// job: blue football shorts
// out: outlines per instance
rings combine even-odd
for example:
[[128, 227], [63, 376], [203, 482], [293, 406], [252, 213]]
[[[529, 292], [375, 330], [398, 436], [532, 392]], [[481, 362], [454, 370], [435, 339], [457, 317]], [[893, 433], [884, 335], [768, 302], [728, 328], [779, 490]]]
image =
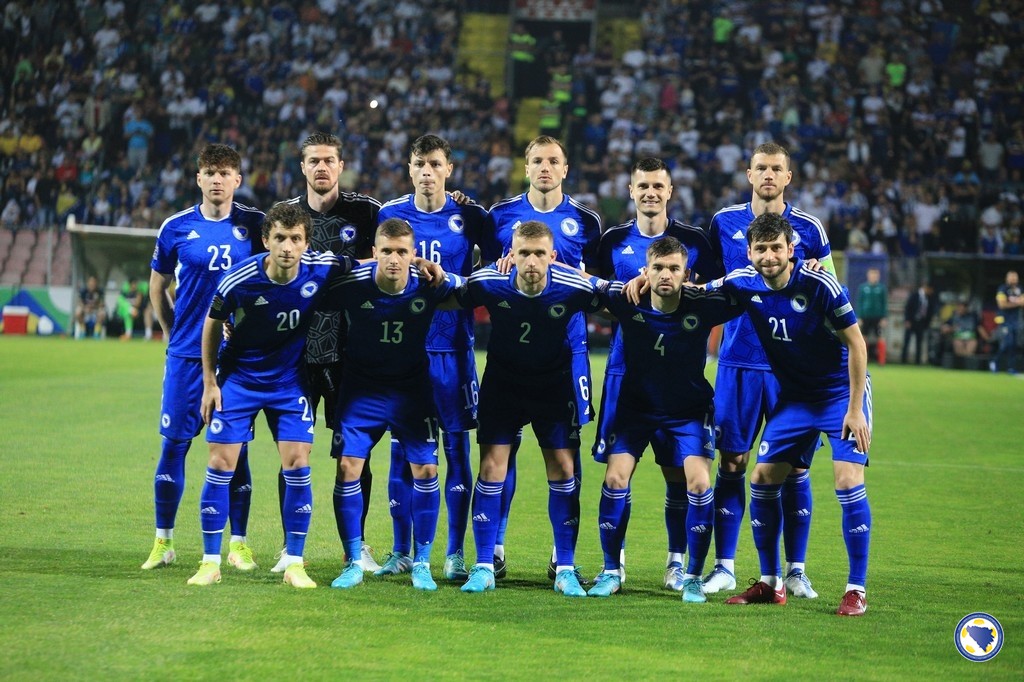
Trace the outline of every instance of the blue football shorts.
[[[758, 450], [757, 463], [787, 462], [796, 468], [809, 468], [822, 433], [827, 435], [833, 451], [833, 460], [868, 465], [868, 453], [859, 451], [852, 436], [846, 439], [842, 439], [842, 426], [849, 400], [846, 395], [817, 402], [793, 402], [782, 400], [769, 416]], [[863, 403], [863, 410], [870, 428], [873, 423], [870, 377]]]
[[770, 371], [719, 365], [715, 383], [714, 406], [717, 436], [717, 446], [720, 451], [731, 453], [746, 453], [752, 449], [765, 418], [779, 402], [781, 390], [778, 382]]
[[477, 424], [477, 409], [479, 389], [474, 350], [466, 351], [428, 351], [429, 370], [435, 406], [441, 429], [446, 432], [457, 432], [473, 430]]
[[312, 443], [314, 436], [314, 417], [309, 399], [300, 387], [294, 384], [280, 384], [273, 386], [262, 384], [247, 384], [229, 378], [221, 385], [222, 409], [214, 411], [207, 433], [207, 441], [213, 443], [241, 443], [251, 441], [253, 437], [253, 425], [257, 414], [262, 410], [275, 443], [285, 441]]
[[713, 416], [710, 412], [701, 419], [683, 419], [654, 416], [632, 409], [628, 405], [620, 403], [617, 409], [617, 417], [610, 431], [605, 452], [594, 457], [598, 462], [607, 462], [609, 454], [629, 454], [639, 461], [649, 444], [655, 454], [655, 462], [660, 466], [682, 468], [686, 457], [698, 456], [713, 460], [715, 446]]
[[341, 421], [339, 429], [343, 443], [341, 455], [345, 456], [368, 459], [373, 448], [389, 428], [393, 437], [401, 442], [408, 462], [423, 465], [438, 463], [438, 426], [429, 379], [424, 376], [416, 380], [399, 384], [370, 383], [347, 377], [342, 382], [338, 415]]
[[480, 421], [476, 440], [480, 444], [512, 444], [524, 425], [531, 424], [540, 447], [546, 449], [578, 449], [580, 445], [577, 399], [572, 382], [572, 372], [565, 371], [530, 384], [512, 381], [507, 376], [488, 368], [481, 383], [478, 417]]
[[165, 364], [161, 404], [160, 435], [171, 440], [186, 441], [193, 439], [201, 432], [203, 425], [200, 409], [203, 390], [202, 363], [200, 358], [186, 358], [168, 355]]
[[615, 422], [616, 410], [624, 374], [606, 371], [604, 378], [597, 428], [592, 454], [597, 461], [605, 462], [607, 454], [611, 454], [607, 450], [609, 440]]

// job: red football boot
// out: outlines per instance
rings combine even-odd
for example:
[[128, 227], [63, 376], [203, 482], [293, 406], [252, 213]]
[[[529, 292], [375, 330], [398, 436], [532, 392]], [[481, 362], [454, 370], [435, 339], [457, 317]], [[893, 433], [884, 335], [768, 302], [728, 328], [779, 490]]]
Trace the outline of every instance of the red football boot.
[[845, 593], [836, 612], [839, 616], [862, 616], [866, 611], [867, 607], [865, 593], [857, 590], [850, 590]]
[[785, 585], [780, 581], [778, 588], [773, 588], [764, 582], [760, 581], [751, 580], [751, 587], [742, 593], [726, 600], [725, 604], [772, 604], [785, 605], [787, 600]]

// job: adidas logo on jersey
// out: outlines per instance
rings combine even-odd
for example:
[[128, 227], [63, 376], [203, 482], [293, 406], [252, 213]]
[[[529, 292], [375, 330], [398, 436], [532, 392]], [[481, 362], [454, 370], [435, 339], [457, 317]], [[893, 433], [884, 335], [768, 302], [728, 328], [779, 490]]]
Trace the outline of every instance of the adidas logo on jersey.
[[750, 523], [752, 528], [761, 528], [765, 527], [765, 524], [761, 522], [757, 519], [751, 519]]
[[637, 313], [632, 319], [635, 321], [641, 322], [645, 322], [645, 318], [643, 317], [641, 313]]
[[609, 522], [603, 522], [599, 524], [599, 530], [616, 530], [617, 526]]
[[621, 254], [626, 255], [632, 255], [635, 253], [631, 245], [627, 245], [627, 247], [621, 251]]
[[809, 510], [805, 508], [802, 508], [795, 512], [796, 517], [797, 516], [802, 517], [809, 517], [811, 514], [810, 510]]
[[498, 307], [502, 308], [509, 309], [511, 308], [510, 304], [507, 301], [503, 300], [498, 304]]
[[201, 514], [208, 514], [215, 515], [219, 514], [218, 510], [213, 506], [209, 506], [201, 509]]
[[716, 508], [716, 514], [723, 516], [731, 516], [736, 515], [727, 508]]
[[740, 239], [744, 240], [746, 239], [746, 235], [744, 234], [742, 230], [738, 230], [733, 234], [732, 238], [735, 239]]
[[571, 518], [564, 522], [563, 525], [566, 526], [574, 527], [578, 525], [579, 519], [577, 518]]
[[856, 534], [860, 534], [869, 532], [870, 528], [865, 524], [861, 524], [854, 528], [848, 530], [849, 533]]
[[762, 303], [762, 299], [759, 295], [755, 295], [750, 299], [752, 303], [753, 302], [758, 303]]
[[360, 307], [363, 309], [374, 309], [374, 308], [373, 304], [369, 301], [365, 301]]
[[490, 519], [483, 513], [478, 514], [472, 517], [473, 522], [489, 523]]
[[193, 230], [187, 235], [186, 240], [191, 240], [200, 238], [200, 234]]
[[251, 492], [253, 487], [249, 484], [245, 484], [238, 487], [233, 490], [234, 493]]
[[306, 504], [299, 507], [294, 510], [294, 513], [301, 514], [311, 514], [312, 510], [312, 504]]
[[400, 502], [394, 499], [390, 499], [389, 502], [389, 508], [393, 509], [394, 508], [400, 506]]
[[700, 524], [689, 528], [690, 532], [701, 533], [707, 533], [708, 529], [706, 525]]
[[447, 489], [451, 492], [464, 493], [469, 492], [465, 485], [459, 484]]
[[155, 476], [155, 481], [161, 481], [173, 483], [174, 481], [173, 477], [167, 474], [159, 474]]
[[259, 306], [264, 305], [268, 305], [269, 303], [262, 295], [260, 296], [259, 296], [254, 305]]

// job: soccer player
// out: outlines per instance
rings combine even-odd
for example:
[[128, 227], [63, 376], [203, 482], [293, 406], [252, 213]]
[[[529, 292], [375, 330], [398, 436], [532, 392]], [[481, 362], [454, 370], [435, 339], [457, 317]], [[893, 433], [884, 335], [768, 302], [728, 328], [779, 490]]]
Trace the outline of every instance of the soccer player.
[[[287, 533], [284, 582], [299, 589], [317, 586], [306, 573], [302, 557], [313, 506], [309, 458], [314, 431], [314, 419], [302, 369], [307, 329], [319, 300], [326, 294], [329, 282], [351, 269], [353, 261], [345, 257], [307, 252], [311, 221], [309, 214], [293, 204], [282, 203], [271, 208], [262, 227], [262, 240], [269, 253], [252, 256], [228, 270], [217, 287], [202, 332], [203, 391], [201, 409], [211, 453], [200, 501], [200, 518], [203, 534], [204, 553], [198, 572], [187, 581], [191, 585], [209, 585], [220, 582], [221, 545], [228, 503], [227, 484], [232, 478], [242, 444], [251, 438], [252, 426], [257, 413], [262, 409], [280, 454], [286, 486], [282, 521]], [[232, 321], [231, 339], [222, 342], [224, 323]]]
[[[637, 216], [634, 220], [608, 229], [601, 237], [597, 258], [600, 276], [606, 279], [628, 281], [642, 273], [646, 264], [648, 247], [663, 236], [672, 236], [685, 246], [688, 260], [686, 268], [704, 282], [720, 275], [721, 265], [715, 260], [716, 254], [704, 230], [669, 218], [667, 206], [673, 191], [669, 170], [661, 159], [645, 158], [636, 162], [631, 171], [629, 191], [636, 206]], [[625, 366], [619, 324], [613, 330], [604, 379], [597, 433], [593, 454], [598, 462], [607, 463], [608, 438], [613, 423]], [[686, 549], [686, 538], [682, 531], [685, 524], [687, 499], [685, 483], [681, 480], [667, 483], [665, 506], [666, 525], [669, 532], [665, 586], [678, 591], [683, 589], [683, 573], [682, 556]], [[630, 503], [628, 495], [625, 501], [627, 511], [620, 532], [625, 539]], [[620, 552], [620, 582], [625, 580], [624, 552]]]
[[[426, 343], [434, 401], [441, 429], [447, 466], [444, 495], [448, 514], [448, 537], [444, 576], [448, 580], [465, 580], [468, 576], [465, 566], [464, 547], [473, 481], [471, 469], [469, 431], [475, 429], [478, 385], [475, 361], [472, 310], [436, 311]], [[408, 168], [415, 192], [386, 203], [380, 210], [379, 219], [399, 218], [411, 225], [415, 233], [418, 254], [441, 265], [446, 272], [467, 276], [473, 271], [475, 248], [485, 230], [489, 231], [489, 217], [485, 209], [473, 202], [460, 204], [446, 194], [445, 185], [453, 170], [450, 143], [435, 135], [424, 135], [412, 143]], [[392, 458], [388, 489], [394, 529], [394, 548], [375, 575], [386, 575], [409, 571], [412, 567], [410, 494], [413, 487], [400, 440], [392, 435]]]
[[409, 465], [413, 479], [410, 503], [415, 549], [412, 559], [411, 574], [413, 588], [431, 591], [438, 589], [430, 571], [430, 556], [439, 512], [440, 494], [437, 473], [438, 425], [431, 386], [430, 366], [425, 348], [435, 309], [463, 283], [457, 275], [445, 275], [445, 281], [433, 288], [426, 285], [412, 265], [416, 252], [414, 231], [403, 219], [389, 218], [379, 226], [373, 250], [375, 262], [361, 266], [332, 287], [331, 297], [341, 308], [350, 330], [346, 341], [338, 417], [344, 445], [339, 463], [343, 478], [340, 484], [342, 542], [348, 559], [341, 573], [330, 586], [347, 590], [363, 582], [363, 568], [358, 557], [362, 545], [360, 517], [363, 506], [360, 478], [365, 460], [387, 429], [401, 442], [404, 459], [398, 466]]
[[842, 507], [842, 526], [849, 562], [848, 582], [837, 613], [846, 616], [861, 616], [866, 610], [865, 590], [871, 525], [871, 515], [864, 482], [871, 436], [871, 393], [867, 367], [867, 350], [847, 293], [830, 272], [810, 270], [795, 254], [795, 234], [787, 218], [768, 212], [753, 220], [746, 235], [750, 265], [708, 285], [734, 296], [745, 310], [781, 387], [780, 398], [768, 416], [751, 479], [751, 527], [761, 566], [761, 578], [743, 593], [726, 600], [726, 604], [786, 603], [786, 590], [779, 569], [779, 538], [783, 512], [781, 497], [783, 484], [795, 468], [808, 469], [821, 434], [827, 434], [832, 448], [836, 495]]
[[[593, 274], [597, 273], [595, 258], [602, 227], [600, 218], [596, 213], [563, 192], [562, 184], [568, 173], [567, 153], [560, 140], [543, 134], [531, 141], [525, 149], [525, 172], [530, 185], [527, 192], [497, 202], [490, 209], [494, 232], [481, 248], [483, 261], [494, 261], [511, 250], [514, 233], [522, 223], [533, 220], [546, 224], [553, 234], [555, 252], [559, 261], [575, 268], [586, 269]], [[569, 329], [569, 346], [572, 352], [572, 368], [579, 422], [582, 426], [590, 421], [590, 371], [587, 350], [587, 327], [585, 315], [581, 313], [572, 318]], [[506, 570], [504, 536], [516, 483], [515, 454], [518, 446], [514, 446], [509, 461], [509, 477], [505, 484], [494, 560], [497, 578], [504, 577]], [[577, 479], [574, 502], [578, 510], [581, 470], [580, 456], [576, 452], [574, 475]], [[556, 558], [553, 552], [548, 577], [555, 578]]]
[[[725, 324], [715, 385], [715, 412], [718, 446], [721, 457], [716, 482], [715, 567], [705, 579], [705, 592], [710, 593], [736, 588], [734, 560], [745, 507], [745, 474], [751, 448], [765, 416], [778, 400], [780, 389], [747, 315]], [[746, 175], [753, 188], [750, 202], [725, 208], [716, 213], [709, 228], [712, 244], [720, 250], [725, 273], [747, 266], [746, 233], [751, 220], [765, 213], [776, 213], [788, 219], [795, 232], [794, 250], [804, 260], [816, 259], [822, 268], [834, 274], [830, 246], [822, 224], [816, 218], [785, 202], [783, 192], [792, 179], [788, 152], [779, 144], [768, 142], [754, 149]], [[813, 598], [817, 595], [804, 571], [812, 508], [809, 474], [798, 465], [784, 484], [782, 498], [785, 511], [786, 586], [795, 597]]]
[[[710, 480], [710, 468], [714, 455], [713, 391], [704, 374], [707, 343], [712, 327], [741, 314], [742, 310], [719, 292], [708, 293], [693, 287], [683, 287], [689, 275], [687, 249], [673, 236], [663, 236], [646, 248], [646, 275], [650, 282], [649, 299], [633, 306], [622, 293], [622, 282], [615, 282], [602, 300], [618, 321], [620, 365], [624, 372], [616, 382], [614, 420], [607, 428], [606, 448], [596, 457], [607, 465], [599, 508], [599, 531], [604, 557], [604, 569], [587, 594], [604, 598], [620, 590], [620, 552], [629, 514], [630, 480], [644, 451], [650, 444], [666, 481], [667, 495], [665, 512], [670, 548], [666, 587], [681, 591], [684, 602], [705, 603], [701, 572], [710, 545], [714, 516], [714, 496]], [[683, 551], [689, 546], [689, 562], [682, 570]], [[675, 513], [680, 505], [684, 514]]]
[[472, 517], [477, 559], [462, 590], [471, 593], [494, 589], [495, 574], [494, 555], [502, 496], [512, 444], [525, 424], [531, 423], [544, 457], [549, 487], [549, 517], [553, 528], [556, 559], [555, 591], [574, 597], [586, 596], [575, 570], [574, 555], [579, 517], [575, 457], [580, 444], [578, 403], [570, 348], [566, 341], [571, 321], [577, 313], [595, 311], [599, 306], [595, 284], [564, 268], [550, 268], [556, 257], [552, 232], [544, 223], [530, 220], [519, 225], [512, 239], [513, 269], [507, 276], [490, 267], [477, 271], [468, 279], [462, 301], [469, 306], [483, 305], [490, 313], [492, 328], [487, 351], [487, 363], [480, 390], [478, 440], [481, 451], [480, 467], [472, 501]]
[[[318, 251], [327, 251], [360, 259], [370, 258], [381, 203], [373, 198], [356, 192], [342, 192], [338, 184], [339, 176], [344, 168], [341, 140], [335, 135], [316, 131], [304, 140], [300, 149], [300, 168], [306, 180], [306, 192], [285, 202], [301, 207], [313, 218], [309, 248]], [[321, 310], [316, 312], [309, 328], [306, 350], [309, 395], [314, 416], [323, 400], [325, 422], [334, 432], [331, 451], [332, 458], [340, 458], [341, 436], [337, 428], [336, 407], [339, 399], [338, 388], [342, 371], [341, 347], [344, 343], [346, 329], [337, 310]], [[361, 523], [364, 527], [372, 488], [372, 473], [368, 463], [363, 469], [362, 485], [364, 496], [364, 506]], [[339, 536], [341, 532], [339, 488], [342, 480], [340, 463], [337, 467], [334, 510]], [[360, 550], [361, 565], [368, 571], [380, 569], [367, 545]], [[279, 479], [279, 499], [283, 502], [286, 487], [283, 475]], [[270, 570], [277, 572], [284, 571], [283, 561]]]
[[[234, 192], [241, 184], [241, 158], [235, 150], [223, 144], [208, 144], [199, 155], [196, 181], [202, 193], [202, 202], [165, 220], [158, 233], [150, 278], [150, 301], [165, 338], [169, 338], [163, 384], [160, 432], [163, 444], [154, 479], [156, 537], [152, 550], [142, 568], [148, 570], [174, 562], [173, 527], [185, 484], [185, 458], [194, 437], [199, 434], [203, 423], [199, 409], [203, 388], [201, 353], [203, 320], [221, 276], [236, 263], [264, 250], [259, 231], [265, 214], [255, 209], [233, 202]], [[229, 488], [231, 533], [228, 560], [237, 569], [246, 571], [257, 568], [251, 549], [245, 540], [252, 488], [246, 446], [242, 446]]]

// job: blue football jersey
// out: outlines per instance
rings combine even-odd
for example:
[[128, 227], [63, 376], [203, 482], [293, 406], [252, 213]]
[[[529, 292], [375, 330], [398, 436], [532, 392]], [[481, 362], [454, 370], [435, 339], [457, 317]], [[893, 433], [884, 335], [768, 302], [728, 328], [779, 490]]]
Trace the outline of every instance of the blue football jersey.
[[295, 278], [286, 284], [275, 283], [267, 275], [264, 265], [267, 255], [259, 254], [240, 263], [227, 272], [217, 287], [209, 312], [211, 318], [230, 321], [233, 326], [231, 338], [221, 344], [218, 360], [219, 375], [222, 381], [232, 376], [245, 384], [279, 385], [285, 383], [302, 383], [300, 379], [307, 331], [315, 308], [326, 293], [330, 282], [351, 269], [353, 261], [346, 257], [338, 257], [329, 252], [323, 254], [308, 251], [302, 254]]
[[858, 322], [847, 292], [831, 273], [810, 271], [798, 258], [786, 287], [778, 291], [771, 290], [752, 265], [732, 272], [723, 279], [713, 281], [708, 287], [722, 290], [736, 298], [743, 307], [764, 350], [785, 399], [802, 402], [816, 401], [849, 394], [848, 351], [834, 330], [847, 328]]
[[741, 315], [744, 309], [722, 292], [683, 287], [679, 308], [669, 314], [653, 308], [648, 295], [637, 306], [630, 303], [622, 293], [623, 282], [613, 282], [602, 299], [608, 309], [619, 321], [624, 362], [624, 374], [618, 400], [627, 402], [631, 409], [651, 416], [679, 418], [703, 418], [712, 402], [713, 391], [704, 374], [708, 338], [713, 327]]
[[[671, 236], [679, 240], [688, 250], [687, 265], [691, 272], [691, 281], [706, 281], [721, 276], [721, 265], [707, 235], [701, 228], [687, 225], [676, 220], [670, 220], [665, 232], [656, 236], [645, 235], [639, 229], [635, 220], [610, 228], [601, 237], [598, 253], [599, 273], [602, 278], [627, 282], [637, 276], [646, 265], [646, 251], [650, 244], [664, 236]], [[622, 374], [624, 368], [620, 333], [616, 324], [611, 338], [606, 373]]]
[[517, 272], [515, 268], [505, 276], [492, 267], [486, 267], [472, 274], [459, 294], [461, 302], [470, 307], [485, 306], [490, 315], [492, 328], [487, 350], [487, 372], [500, 372], [511, 381], [525, 384], [538, 383], [542, 376], [569, 371], [571, 354], [566, 342], [569, 322], [576, 313], [595, 311], [601, 307], [595, 284], [572, 271], [553, 267], [549, 271], [545, 289], [537, 296], [526, 296], [515, 287]]
[[389, 294], [382, 291], [375, 281], [377, 262], [362, 264], [332, 285], [330, 292], [332, 305], [339, 306], [349, 331], [343, 351], [343, 365], [346, 376], [353, 376], [375, 381], [397, 382], [426, 377], [428, 368], [426, 341], [437, 305], [449, 297], [464, 280], [452, 273], [446, 273], [446, 281], [436, 288], [420, 279], [418, 270], [411, 268], [407, 287], [399, 294]]
[[168, 355], [190, 358], [201, 358], [202, 327], [218, 282], [227, 270], [254, 254], [266, 251], [262, 244], [261, 231], [264, 214], [257, 209], [233, 203], [231, 213], [223, 220], [209, 220], [202, 215], [198, 204], [167, 218], [159, 230], [151, 265], [152, 270], [165, 275], [174, 274], [176, 279], [174, 315], [167, 351]]
[[[720, 250], [723, 269], [719, 276], [748, 266], [746, 234], [749, 226], [755, 217], [748, 202], [724, 208], [713, 216], [709, 230], [712, 245]], [[719, 357], [720, 365], [768, 370], [769, 363], [745, 315], [725, 325]], [[797, 258], [824, 261], [827, 267], [831, 257], [831, 250], [827, 235], [820, 221], [813, 216], [787, 203], [782, 215], [794, 228], [794, 253]]]
[[[546, 224], [553, 232], [553, 244], [557, 260], [575, 268], [584, 269], [588, 266], [596, 268], [597, 251], [602, 229], [600, 218], [596, 212], [566, 195], [558, 206], [547, 212], [536, 211], [524, 193], [498, 202], [491, 207], [490, 212], [493, 228], [481, 248], [483, 261], [494, 261], [511, 250], [513, 233], [521, 223], [532, 220]], [[587, 342], [587, 328], [585, 315], [578, 315], [572, 320], [569, 330], [569, 346], [577, 352], [585, 350]]]
[[[489, 232], [489, 215], [484, 207], [472, 202], [461, 206], [448, 196], [443, 207], [436, 212], [426, 212], [416, 207], [413, 193], [385, 203], [379, 213], [379, 221], [397, 217], [410, 224], [414, 230], [417, 255], [440, 265], [445, 271], [466, 277], [473, 272], [474, 247], [480, 244], [483, 235]], [[435, 311], [432, 327], [428, 336], [426, 350], [434, 352], [466, 351], [474, 347], [472, 310]]]

